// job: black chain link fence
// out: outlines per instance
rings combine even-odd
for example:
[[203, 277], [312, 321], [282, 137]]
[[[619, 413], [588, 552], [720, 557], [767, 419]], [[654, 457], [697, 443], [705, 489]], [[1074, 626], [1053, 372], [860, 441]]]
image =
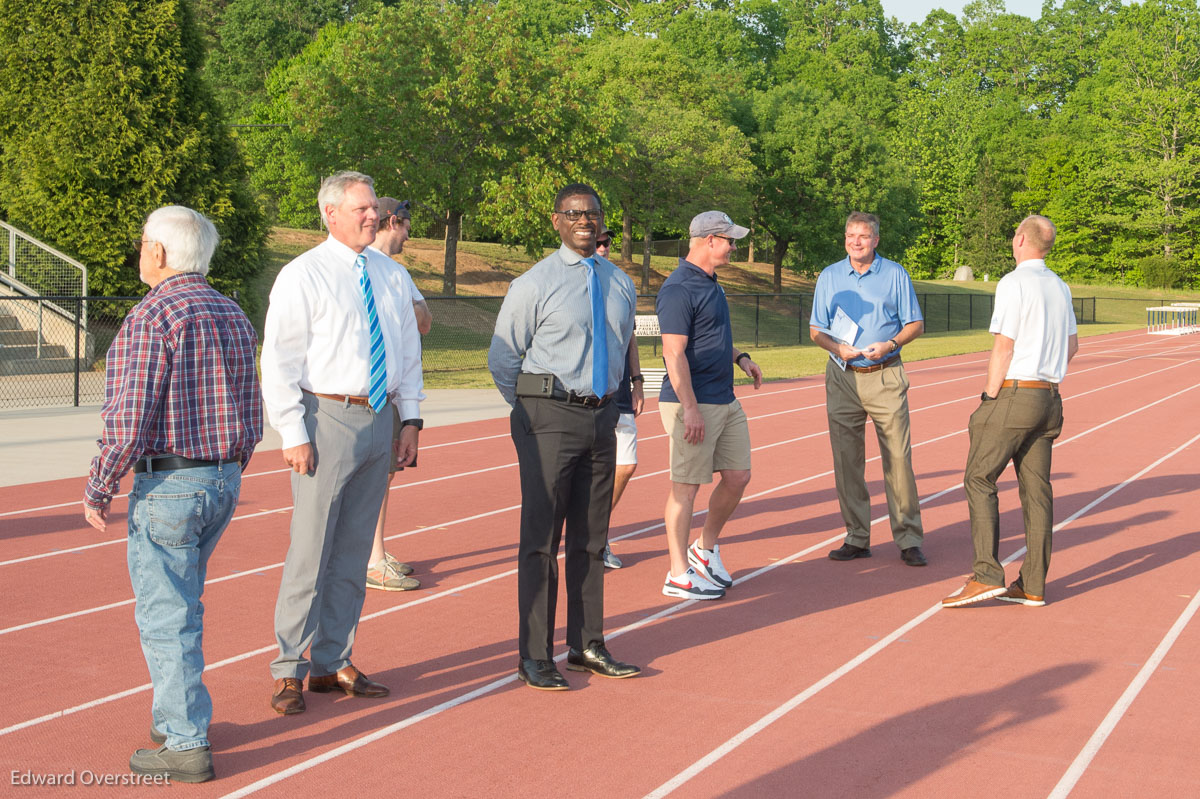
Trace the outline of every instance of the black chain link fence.
[[[0, 296], [0, 408], [97, 404], [103, 402], [105, 355], [126, 314], [140, 297]], [[423, 339], [423, 367], [427, 378], [443, 386], [485, 374], [487, 353], [502, 297], [430, 297], [426, 298], [434, 319], [432, 331]], [[808, 328], [812, 294], [728, 294], [735, 345], [742, 349], [793, 346], [811, 343]], [[987, 328], [994, 299], [989, 295], [960, 293], [948, 294], [919, 293], [928, 332]], [[1136, 321], [1143, 317], [1147, 300], [1112, 301], [1100, 298], [1101, 321]], [[1080, 323], [1097, 322], [1098, 298], [1075, 298], [1076, 317]], [[641, 295], [638, 302], [638, 314], [654, 314], [654, 295]]]

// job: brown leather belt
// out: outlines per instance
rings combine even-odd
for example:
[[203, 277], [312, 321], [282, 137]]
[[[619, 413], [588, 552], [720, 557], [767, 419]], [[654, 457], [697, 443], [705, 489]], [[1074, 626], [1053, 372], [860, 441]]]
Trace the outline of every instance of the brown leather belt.
[[1051, 390], [1055, 389], [1059, 386], [1053, 382], [1038, 380], [1020, 380], [1006, 379], [1001, 384], [1003, 388], [1026, 388], [1047, 389]]
[[846, 368], [856, 373], [865, 374], [873, 373], [893, 364], [899, 362], [899, 355], [893, 355], [892, 357], [878, 364], [866, 367], [863, 367], [847, 364]]
[[370, 406], [369, 398], [364, 396], [353, 396], [306, 391], [305, 392], [317, 397], [332, 400], [340, 403], [366, 407]]

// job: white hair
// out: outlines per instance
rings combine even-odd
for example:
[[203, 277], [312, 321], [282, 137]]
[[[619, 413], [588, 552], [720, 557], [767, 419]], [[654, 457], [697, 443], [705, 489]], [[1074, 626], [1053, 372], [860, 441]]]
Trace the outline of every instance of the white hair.
[[340, 171], [324, 179], [320, 188], [317, 200], [322, 221], [328, 229], [329, 221], [325, 210], [327, 205], [340, 206], [343, 201], [347, 188], [356, 184], [365, 184], [373, 190], [374, 186], [373, 178], [360, 172], [350, 171]]
[[175, 205], [159, 208], [149, 215], [144, 226], [143, 238], [160, 243], [164, 248], [167, 267], [178, 272], [207, 275], [211, 259], [219, 240], [219, 235], [213, 223], [204, 216], [187, 207]]

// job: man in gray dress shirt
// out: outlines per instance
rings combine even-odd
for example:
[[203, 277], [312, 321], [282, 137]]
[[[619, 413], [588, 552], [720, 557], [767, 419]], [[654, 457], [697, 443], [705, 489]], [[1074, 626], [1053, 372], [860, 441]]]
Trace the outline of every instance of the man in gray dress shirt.
[[502, 396], [512, 405], [511, 432], [519, 461], [522, 501], [518, 572], [520, 679], [539, 690], [567, 690], [569, 685], [552, 660], [558, 576], [557, 553], [566, 521], [566, 552], [568, 669], [614, 678], [634, 677], [641, 669], [612, 659], [603, 642], [603, 552], [607, 539], [615, 467], [617, 407], [611, 399], [622, 376], [634, 322], [637, 296], [631, 279], [603, 257], [595, 255], [597, 233], [603, 225], [603, 212], [596, 191], [583, 184], [570, 184], [556, 195], [551, 221], [562, 242], [561, 248], [512, 282], [499, 314], [489, 354], [489, 369]]

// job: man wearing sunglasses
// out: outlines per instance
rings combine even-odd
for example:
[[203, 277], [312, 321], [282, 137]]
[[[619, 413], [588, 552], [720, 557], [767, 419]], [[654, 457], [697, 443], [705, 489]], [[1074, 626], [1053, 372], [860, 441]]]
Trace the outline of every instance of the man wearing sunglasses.
[[[388, 509], [389, 492], [385, 494], [375, 532], [366, 578], [366, 588], [387, 591], [405, 591], [420, 587], [419, 581], [411, 576], [413, 569], [411, 565], [399, 561], [385, 550], [383, 538]], [[385, 196], [379, 199], [379, 227], [372, 247], [394, 261], [396, 256], [402, 252], [411, 230], [411, 216], [408, 202]], [[427, 304], [404, 266], [396, 261], [391, 277], [404, 285], [412, 297], [412, 304], [418, 331], [424, 336], [431, 330], [432, 316]], [[393, 438], [398, 441], [404, 429], [398, 413], [393, 405]], [[403, 468], [392, 461], [389, 470], [389, 485], [397, 472]], [[416, 466], [415, 460], [409, 467]]]
[[[612, 505], [614, 511], [637, 466], [637, 428], [636, 417], [640, 415], [644, 407], [643, 378], [641, 371], [639, 355], [635, 336], [631, 338], [624, 372], [614, 400], [620, 413], [616, 428], [617, 450]], [[596, 254], [608, 260], [611, 251], [612, 235], [607, 226], [603, 226], [596, 243]], [[607, 568], [618, 569], [623, 565], [620, 559], [612, 553], [611, 546], [606, 544], [603, 554], [604, 563]]]
[[585, 184], [570, 184], [558, 192], [550, 219], [563, 245], [512, 282], [499, 313], [487, 362], [498, 390], [512, 406], [511, 433], [518, 457], [522, 497], [518, 573], [520, 679], [536, 690], [567, 690], [570, 686], [552, 661], [558, 577], [557, 555], [565, 521], [568, 669], [611, 678], [628, 678], [640, 673], [639, 667], [617, 661], [606, 650], [603, 634], [603, 551], [607, 540], [615, 466], [617, 409], [612, 400], [622, 375], [634, 325], [636, 292], [631, 279], [595, 251], [598, 234], [603, 228], [603, 213], [597, 193]]

